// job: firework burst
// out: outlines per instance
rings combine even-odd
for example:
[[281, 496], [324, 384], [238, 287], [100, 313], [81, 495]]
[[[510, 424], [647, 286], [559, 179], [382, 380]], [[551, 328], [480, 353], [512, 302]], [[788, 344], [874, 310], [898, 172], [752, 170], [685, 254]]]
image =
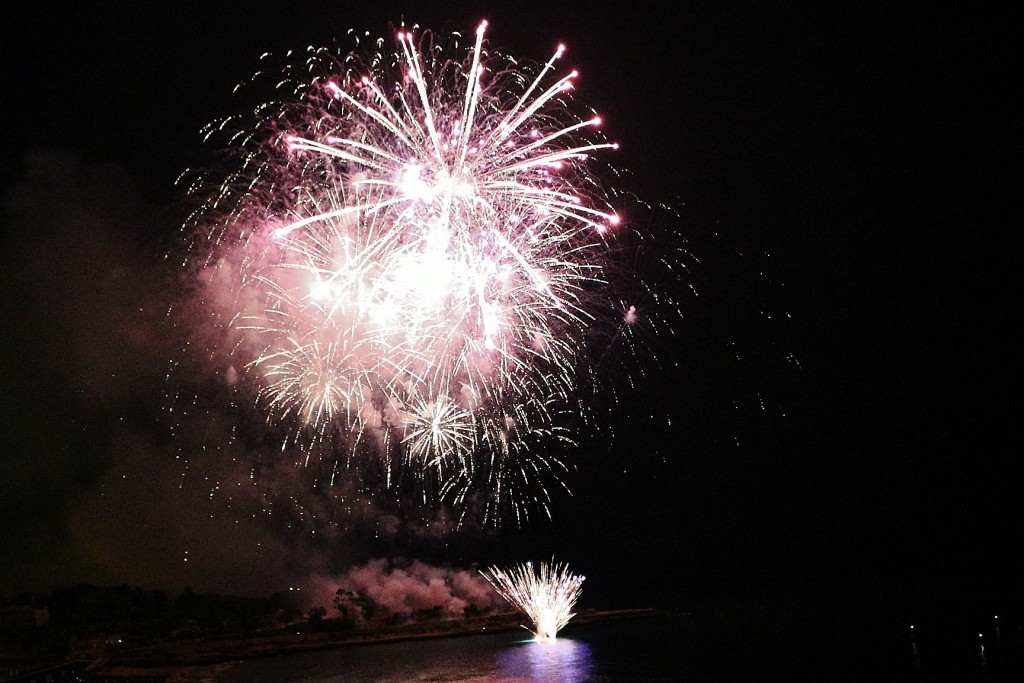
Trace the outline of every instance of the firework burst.
[[556, 638], [557, 632], [563, 628], [574, 615], [572, 610], [580, 595], [585, 577], [571, 573], [567, 565], [543, 562], [535, 569], [530, 561], [505, 570], [492, 567], [482, 573], [501, 596], [527, 616], [533, 624], [535, 640], [548, 640]]
[[557, 75], [561, 45], [547, 62], [530, 67], [488, 50], [484, 22], [464, 47], [456, 33], [443, 45], [434, 34], [398, 30], [393, 51], [347, 52], [311, 50], [305, 64], [285, 67], [283, 101], [261, 105], [255, 124], [237, 129], [231, 120], [210, 127], [209, 138], [225, 132], [238, 164], [226, 179], [198, 178], [191, 190], [204, 200], [189, 222], [193, 265], [205, 287], [203, 299], [228, 339], [218, 357], [240, 373], [271, 421], [287, 426], [286, 447], [336, 458], [340, 446], [349, 465], [367, 457], [382, 462], [385, 484], [412, 478], [426, 491], [461, 505], [485, 492], [485, 517], [496, 523], [508, 508], [520, 523], [537, 507], [549, 514], [550, 486], [569, 468], [554, 446], [575, 443], [564, 417], [588, 414], [583, 390], [594, 374], [593, 332], [609, 317], [619, 329], [637, 323], [637, 307], [621, 301], [623, 286], [613, 291], [610, 265], [620, 221], [592, 155], [616, 148], [600, 135], [597, 115], [580, 116], [571, 98], [576, 71]]

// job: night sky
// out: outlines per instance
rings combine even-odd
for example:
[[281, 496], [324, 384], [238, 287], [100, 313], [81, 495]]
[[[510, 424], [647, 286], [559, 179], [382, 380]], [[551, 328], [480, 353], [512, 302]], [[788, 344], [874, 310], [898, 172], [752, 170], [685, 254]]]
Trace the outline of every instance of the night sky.
[[[1021, 511], [1019, 262], [1021, 250], [1019, 129], [1002, 126], [1019, 108], [1019, 72], [1010, 54], [1009, 17], [867, 5], [840, 8], [834, 3], [608, 3], [609, 9], [582, 2], [484, 3], [190, 2], [135, 4], [29, 2], [3, 28], [0, 278], [3, 283], [0, 487], [0, 597], [83, 582], [262, 594], [387, 553], [461, 565], [557, 557], [587, 575], [583, 601], [596, 606], [686, 605], [798, 595], [871, 601], [913, 611], [937, 604], [1019, 609], [1024, 591], [1024, 516]], [[490, 20], [489, 42], [518, 56], [545, 60], [560, 41], [568, 45], [565, 67], [581, 70], [577, 99], [602, 113], [624, 186], [649, 202], [669, 204], [678, 215], [660, 214], [651, 229], [679, 231], [694, 261], [677, 288], [684, 314], [674, 336], [656, 339], [647, 377], [632, 390], [612, 371], [609, 383], [622, 399], [607, 415], [608, 433], [582, 439], [570, 497], [556, 497], [552, 519], [495, 534], [453, 533], [440, 540], [413, 535], [372, 544], [344, 532], [309, 534], [299, 520], [245, 519], [245, 502], [210, 490], [231, 488], [245, 466], [206, 457], [183, 477], [177, 444], [167, 429], [166, 370], [181, 351], [165, 314], [184, 286], [172, 253], [190, 205], [176, 178], [188, 167], [218, 163], [198, 133], [204, 124], [252, 105], [231, 91], [257, 69], [260, 55], [325, 44], [353, 27], [386, 37], [390, 23], [471, 32], [482, 17]]]

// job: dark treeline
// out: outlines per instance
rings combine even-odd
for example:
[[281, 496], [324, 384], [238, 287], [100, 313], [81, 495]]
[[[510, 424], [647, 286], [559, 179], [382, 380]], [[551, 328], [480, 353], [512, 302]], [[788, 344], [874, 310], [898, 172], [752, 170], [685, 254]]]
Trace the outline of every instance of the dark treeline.
[[0, 656], [20, 656], [38, 652], [109, 651], [158, 643], [192, 640], [211, 636], [242, 635], [275, 631], [307, 619], [296, 594], [292, 592], [279, 592], [264, 598], [259, 598], [195, 593], [190, 587], [177, 595], [125, 585], [106, 587], [82, 584], [48, 593], [23, 595], [8, 601], [0, 599]]

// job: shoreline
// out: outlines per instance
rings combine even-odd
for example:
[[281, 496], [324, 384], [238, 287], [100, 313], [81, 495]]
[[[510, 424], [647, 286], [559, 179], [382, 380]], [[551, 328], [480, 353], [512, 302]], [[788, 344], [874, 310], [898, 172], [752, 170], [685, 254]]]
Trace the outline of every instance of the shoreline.
[[[170, 681], [182, 677], [188, 672], [208, 666], [249, 659], [347, 647], [366, 646], [406, 641], [459, 637], [516, 631], [522, 628], [525, 620], [518, 612], [495, 615], [419, 623], [340, 631], [323, 630], [311, 633], [282, 634], [249, 637], [243, 636], [153, 646], [111, 654], [92, 670], [102, 681]], [[634, 619], [685, 615], [660, 609], [638, 608], [617, 610], [582, 610], [573, 617], [570, 625], [617, 619]]]

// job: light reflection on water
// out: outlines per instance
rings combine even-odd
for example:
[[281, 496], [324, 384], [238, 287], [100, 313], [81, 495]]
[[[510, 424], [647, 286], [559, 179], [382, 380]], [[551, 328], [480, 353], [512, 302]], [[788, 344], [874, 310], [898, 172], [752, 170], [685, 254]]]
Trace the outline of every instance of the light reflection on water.
[[680, 679], [693, 653], [684, 643], [691, 639], [680, 630], [686, 621], [656, 618], [570, 625], [554, 641], [535, 641], [524, 636], [524, 632], [506, 632], [348, 647], [312, 652], [281, 655], [201, 668], [173, 683], [414, 683], [661, 683]]
[[916, 622], [912, 627], [874, 619], [857, 626], [762, 617], [752, 621], [667, 618], [638, 619], [569, 625], [558, 640], [535, 642], [513, 632], [348, 647], [249, 660], [194, 670], [174, 683], [500, 683], [664, 683], [677, 680], [722, 682], [772, 679], [807, 680], [880, 680], [911, 681], [957, 679], [1024, 680], [1020, 674], [1021, 628], [1009, 629], [1000, 620], [999, 629], [972, 630], [953, 638], [946, 629]]
[[188, 680], [209, 683], [239, 683], [259, 680], [268, 683], [379, 683], [418, 682], [443, 683], [583, 683], [592, 680], [593, 654], [588, 643], [565, 638], [549, 641], [524, 640], [518, 633], [500, 634], [362, 646], [244, 661], [205, 670], [201, 676]]
[[508, 680], [567, 683], [583, 683], [588, 680], [593, 666], [592, 652], [590, 646], [585, 642], [562, 638], [553, 640], [535, 641], [526, 641], [499, 654], [498, 661], [502, 673]]

